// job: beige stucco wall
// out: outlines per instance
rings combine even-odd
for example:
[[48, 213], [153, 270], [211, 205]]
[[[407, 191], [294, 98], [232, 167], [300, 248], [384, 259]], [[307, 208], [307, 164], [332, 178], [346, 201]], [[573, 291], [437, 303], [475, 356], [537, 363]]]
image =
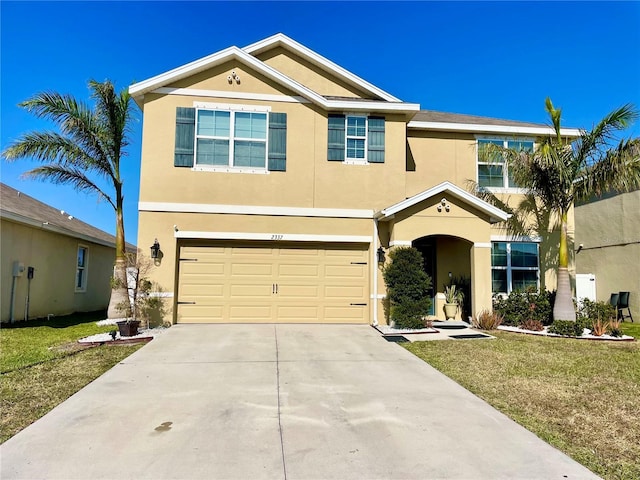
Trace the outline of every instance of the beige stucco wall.
[[[2, 219], [1, 225], [0, 262], [1, 266], [1, 322], [9, 322], [11, 297], [13, 262], [17, 260], [24, 263], [25, 271], [16, 281], [14, 317], [16, 321], [24, 320], [28, 283], [26, 267], [35, 267], [34, 277], [31, 281], [30, 293], [29, 318], [45, 317], [49, 314], [60, 315], [77, 312], [107, 309], [110, 295], [110, 279], [112, 275], [115, 249]], [[75, 292], [75, 280], [77, 260], [77, 251], [79, 244], [88, 247], [88, 258], [87, 287], [85, 292]]]
[[451, 182], [464, 189], [467, 189], [466, 180], [476, 180], [476, 140], [473, 134], [463, 133], [436, 132], [422, 131], [411, 129], [408, 134], [407, 141], [407, 159], [406, 188], [405, 196], [409, 197], [417, 194], [432, 186], [437, 185], [445, 181]]
[[576, 226], [576, 245], [583, 244], [583, 249], [576, 254], [577, 272], [596, 274], [596, 294], [598, 300], [608, 301], [611, 293], [622, 291], [630, 291], [631, 312], [635, 319], [640, 319], [640, 189], [632, 192], [624, 193], [577, 206], [575, 210]]
[[320, 68], [297, 55], [281, 47], [277, 47], [262, 53], [257, 58], [301, 84], [322, 95], [364, 98], [372, 98], [372, 96], [334, 77], [330, 76]]

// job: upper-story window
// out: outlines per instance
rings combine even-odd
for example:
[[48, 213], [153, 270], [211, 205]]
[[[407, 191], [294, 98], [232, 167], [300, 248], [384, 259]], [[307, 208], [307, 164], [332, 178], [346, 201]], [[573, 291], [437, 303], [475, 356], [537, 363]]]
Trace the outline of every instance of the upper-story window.
[[196, 123], [196, 166], [209, 165], [237, 167], [249, 167], [266, 169], [267, 135], [267, 113], [229, 111], [198, 109]]
[[328, 160], [349, 163], [383, 163], [385, 158], [385, 119], [381, 117], [368, 116], [359, 114], [343, 115], [330, 114], [328, 120]]
[[287, 115], [283, 113], [273, 113], [266, 107], [243, 105], [231, 105], [196, 103], [194, 108], [178, 107], [176, 117], [176, 135], [174, 165], [178, 167], [194, 167], [199, 170], [207, 170], [229, 172], [266, 173], [270, 171], [286, 171], [286, 143]]
[[493, 144], [502, 147], [516, 150], [533, 151], [534, 143], [532, 140], [517, 139], [478, 139], [477, 157], [478, 179], [478, 185], [482, 187], [491, 188], [519, 188], [511, 175], [510, 175], [508, 166], [501, 154], [489, 154], [487, 151], [487, 145]]

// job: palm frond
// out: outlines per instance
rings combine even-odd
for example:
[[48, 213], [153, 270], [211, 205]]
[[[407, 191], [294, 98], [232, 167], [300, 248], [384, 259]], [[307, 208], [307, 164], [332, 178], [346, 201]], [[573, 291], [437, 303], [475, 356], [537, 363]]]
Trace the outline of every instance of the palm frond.
[[640, 188], [640, 138], [629, 140], [622, 140], [615, 148], [609, 149], [602, 154], [592, 163], [584, 169], [580, 178], [576, 180], [574, 188], [576, 200], [586, 200], [592, 196], [599, 196], [610, 191], [623, 192], [633, 191]]
[[594, 162], [593, 156], [597, 156], [599, 151], [608, 149], [613, 146], [612, 143], [617, 143], [616, 134], [630, 125], [639, 118], [639, 114], [632, 104], [626, 104], [612, 111], [596, 124], [592, 130], [584, 132], [576, 142], [575, 147], [576, 157], [581, 159], [583, 164], [583, 168]]
[[59, 164], [48, 164], [29, 170], [21, 175], [25, 178], [33, 178], [44, 181], [48, 181], [55, 184], [65, 184], [70, 185], [77, 191], [95, 194], [100, 198], [108, 202], [115, 210], [116, 206], [109, 196], [102, 189], [86, 176], [84, 170], [71, 166], [63, 166]]

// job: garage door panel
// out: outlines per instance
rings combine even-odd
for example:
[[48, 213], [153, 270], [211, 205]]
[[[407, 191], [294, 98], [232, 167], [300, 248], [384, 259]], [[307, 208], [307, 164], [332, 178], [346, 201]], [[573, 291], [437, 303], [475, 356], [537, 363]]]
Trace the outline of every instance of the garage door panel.
[[310, 257], [312, 258], [320, 256], [320, 252], [318, 249], [308, 248], [280, 248], [278, 251], [278, 255], [285, 261], [291, 258], [292, 259], [302, 257]]
[[267, 285], [265, 284], [249, 284], [243, 285], [237, 284], [231, 286], [230, 291], [232, 298], [238, 297], [259, 298], [266, 298], [271, 299], [273, 293], [273, 289], [272, 284]]
[[320, 289], [318, 285], [301, 285], [291, 284], [289, 285], [278, 282], [278, 291], [277, 295], [279, 301], [286, 301], [290, 298], [295, 299], [305, 298], [317, 302], [320, 297], [319, 293]]
[[361, 322], [366, 310], [366, 306], [350, 306], [326, 306], [324, 309], [324, 318], [326, 321], [335, 323], [341, 321], [350, 320], [354, 323]]
[[[180, 263], [177, 320], [182, 323], [192, 322], [225, 323], [237, 322], [250, 323], [262, 322], [311, 323], [368, 323], [368, 251], [365, 246], [333, 245], [281, 245], [277, 248], [257, 244], [236, 245], [220, 245], [220, 241], [206, 246], [182, 246], [179, 257], [190, 259]], [[181, 302], [195, 302], [197, 305], [186, 305]]]
[[359, 265], [329, 265], [325, 267], [325, 277], [330, 278], [356, 278], [361, 279], [365, 278], [365, 266]]
[[361, 299], [366, 298], [366, 292], [365, 288], [359, 285], [353, 286], [344, 285], [340, 286], [325, 286], [324, 291], [325, 299], [337, 299], [348, 298]]
[[234, 263], [231, 267], [231, 274], [234, 276], [248, 276], [255, 277], [262, 276], [271, 277], [274, 271], [274, 267], [272, 264], [244, 263]]
[[283, 322], [296, 323], [317, 323], [319, 318], [320, 308], [316, 306], [300, 305], [292, 305], [282, 306], [283, 305], [277, 307], [276, 313], [278, 318]]
[[274, 248], [268, 247], [267, 248], [253, 247], [249, 248], [245, 247], [228, 247], [232, 257], [250, 257], [263, 256], [269, 258], [273, 256], [274, 252]]
[[201, 297], [213, 297], [218, 298], [224, 296], [224, 284], [212, 284], [187, 284], [182, 286], [180, 298], [186, 300], [186, 297], [194, 298]]
[[319, 266], [316, 264], [301, 265], [299, 264], [288, 264], [283, 265], [279, 265], [278, 272], [278, 276], [281, 278], [293, 277], [300, 278], [308, 278], [317, 279], [319, 272]]
[[268, 304], [256, 305], [231, 304], [229, 308], [229, 321], [234, 322], [252, 323], [257, 322], [272, 322], [273, 312], [272, 313], [273, 306]]

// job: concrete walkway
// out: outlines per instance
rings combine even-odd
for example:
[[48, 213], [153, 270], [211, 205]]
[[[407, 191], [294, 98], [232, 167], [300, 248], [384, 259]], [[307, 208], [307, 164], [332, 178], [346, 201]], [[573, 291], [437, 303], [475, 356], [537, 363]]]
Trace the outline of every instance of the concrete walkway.
[[376, 330], [367, 326], [295, 325], [179, 325], [160, 336], [0, 447], [1, 463], [0, 477], [4, 480], [15, 479], [364, 479], [586, 479], [598, 477], [522, 428], [396, 344], [386, 342]]

